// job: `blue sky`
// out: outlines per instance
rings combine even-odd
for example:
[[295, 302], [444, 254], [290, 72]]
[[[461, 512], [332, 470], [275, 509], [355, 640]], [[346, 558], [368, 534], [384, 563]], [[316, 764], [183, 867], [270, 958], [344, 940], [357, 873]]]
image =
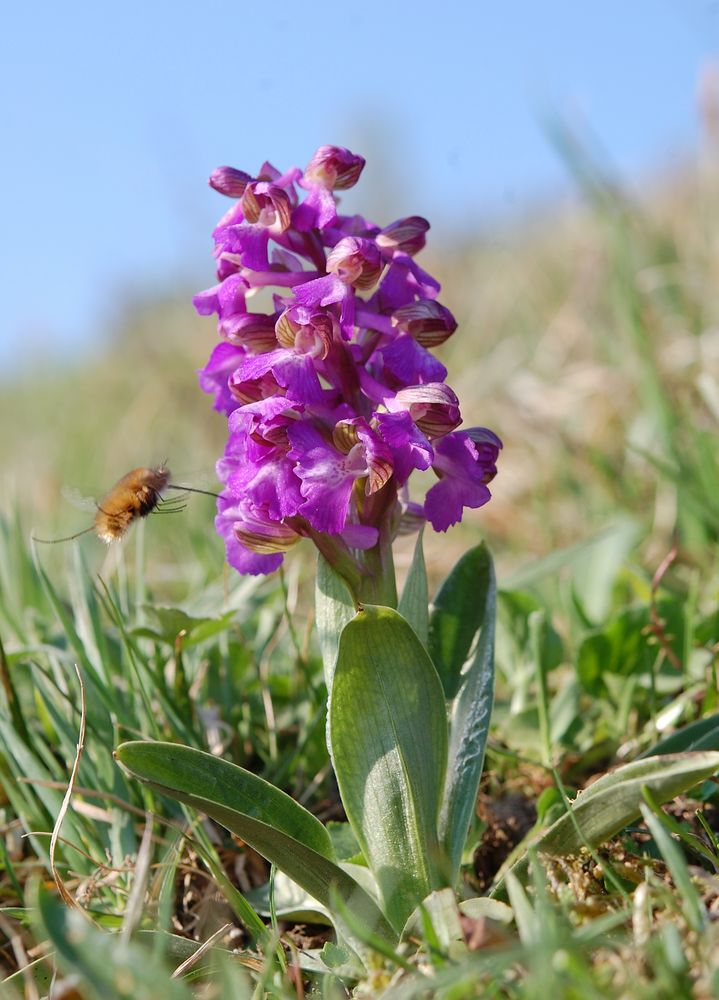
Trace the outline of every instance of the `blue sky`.
[[211, 281], [209, 230], [227, 204], [205, 184], [209, 171], [223, 162], [254, 172], [265, 158], [282, 167], [304, 164], [318, 145], [331, 141], [369, 156], [368, 165], [350, 208], [370, 204], [394, 218], [410, 211], [428, 216], [440, 241], [458, 227], [468, 230], [572, 189], [565, 170], [542, 131], [541, 115], [549, 109], [591, 129], [619, 174], [633, 182], [681, 159], [695, 147], [698, 133], [696, 94], [697, 76], [719, 53], [719, 4], [714, 0], [494, 0], [368, 0], [352, 3], [207, 4], [161, 0], [115, 4], [38, 2], [6, 9], [0, 46], [3, 156], [0, 160], [3, 200], [2, 278], [4, 307], [0, 333], [0, 375], [101, 339], [121, 312], [126, 295], [178, 290]]

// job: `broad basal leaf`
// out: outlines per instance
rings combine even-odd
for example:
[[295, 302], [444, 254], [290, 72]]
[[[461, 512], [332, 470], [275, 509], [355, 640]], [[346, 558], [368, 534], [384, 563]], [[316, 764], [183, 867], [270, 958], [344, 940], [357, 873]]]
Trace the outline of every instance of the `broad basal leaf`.
[[388, 917], [398, 932], [417, 904], [443, 882], [439, 872], [445, 867], [438, 842], [437, 823], [447, 757], [447, 730], [444, 694], [437, 673], [414, 631], [396, 610], [366, 605], [342, 632], [329, 709], [329, 731], [336, 773], [345, 809], [381, 892]]
[[330, 891], [333, 887], [366, 925], [382, 936], [393, 940], [395, 936], [376, 904], [362, 888], [336, 864], [329, 836], [320, 822], [310, 813], [284, 793], [257, 776], [229, 762], [194, 749], [173, 744], [136, 741], [122, 744], [115, 752], [116, 759], [134, 775], [158, 791], [188, 804], [205, 813], [240, 837], [327, 907], [330, 908]]
[[[605, 775], [576, 797], [571, 806], [571, 813], [565, 813], [531, 844], [527, 845], [527, 851], [533, 846], [537, 852], [558, 856], [576, 855], [584, 845], [595, 848], [638, 819], [642, 802], [642, 787], [647, 786], [658, 804], [666, 802], [719, 771], [719, 751], [669, 755], [638, 760]], [[510, 870], [520, 881], [526, 878], [528, 859], [526, 851]], [[492, 890], [492, 895], [504, 895], [504, 877]]]

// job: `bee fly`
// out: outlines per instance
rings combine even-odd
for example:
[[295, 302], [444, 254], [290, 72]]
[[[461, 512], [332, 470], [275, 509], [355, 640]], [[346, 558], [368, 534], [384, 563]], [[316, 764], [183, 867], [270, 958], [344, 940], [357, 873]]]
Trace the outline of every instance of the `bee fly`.
[[171, 489], [217, 497], [217, 493], [171, 483], [171, 473], [164, 463], [155, 468], [137, 468], [130, 471], [118, 481], [97, 505], [97, 511], [92, 525], [74, 534], [61, 538], [48, 540], [33, 537], [34, 541], [45, 544], [53, 544], [68, 541], [93, 531], [100, 539], [108, 544], [120, 540], [135, 521], [155, 511], [176, 512], [185, 508], [181, 497], [165, 500], [162, 495], [164, 491]]

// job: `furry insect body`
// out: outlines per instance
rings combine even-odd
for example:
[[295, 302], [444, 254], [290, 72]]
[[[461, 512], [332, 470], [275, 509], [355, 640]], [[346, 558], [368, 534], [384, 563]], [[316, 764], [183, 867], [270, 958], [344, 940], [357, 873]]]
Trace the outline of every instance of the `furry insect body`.
[[169, 486], [170, 472], [164, 465], [156, 468], [138, 468], [131, 471], [121, 478], [103, 498], [99, 504], [93, 527], [98, 537], [108, 543], [120, 540], [134, 521], [149, 514], [156, 509], [162, 498], [162, 492]]
[[[109, 544], [120, 540], [134, 522], [158, 509], [164, 502], [162, 494], [167, 489], [204, 494], [215, 498], [219, 495], [208, 491], [172, 484], [170, 470], [163, 464], [155, 468], [136, 468], [125, 474], [99, 502], [93, 524], [79, 532], [63, 538], [50, 540], [35, 538], [36, 543], [52, 544], [71, 540], [92, 531], [103, 541]], [[177, 512], [185, 507], [169, 499], [166, 511]]]

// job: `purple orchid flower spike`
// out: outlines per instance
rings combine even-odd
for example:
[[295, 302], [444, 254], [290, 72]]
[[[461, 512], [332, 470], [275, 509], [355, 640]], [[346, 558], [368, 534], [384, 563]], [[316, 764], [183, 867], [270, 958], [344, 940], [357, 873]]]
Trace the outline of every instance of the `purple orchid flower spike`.
[[[462, 431], [459, 401], [446, 382], [446, 369], [430, 352], [454, 334], [457, 324], [451, 312], [437, 300], [440, 284], [413, 260], [425, 244], [429, 223], [420, 216], [408, 216], [381, 227], [360, 215], [341, 215], [336, 194], [357, 184], [365, 159], [344, 148], [328, 145], [317, 149], [304, 171], [294, 167], [283, 174], [268, 162], [254, 176], [231, 167], [220, 167], [209, 177], [212, 188], [235, 201], [214, 231], [218, 284], [194, 297], [200, 315], [217, 314], [220, 341], [200, 375], [201, 388], [213, 395], [215, 408], [228, 414], [229, 437], [216, 471], [225, 488], [218, 502], [217, 529], [226, 542], [228, 562], [240, 573], [271, 573], [300, 538], [309, 537], [347, 583], [356, 599], [396, 604], [390, 545], [396, 533], [419, 529], [426, 521], [440, 532], [461, 520], [464, 510], [486, 504], [502, 441], [491, 431], [480, 427]], [[410, 499], [411, 472], [432, 469], [437, 477], [422, 503]], [[272, 293], [272, 308], [267, 308], [265, 291], [259, 312], [248, 308], [248, 299], [265, 288]]]

